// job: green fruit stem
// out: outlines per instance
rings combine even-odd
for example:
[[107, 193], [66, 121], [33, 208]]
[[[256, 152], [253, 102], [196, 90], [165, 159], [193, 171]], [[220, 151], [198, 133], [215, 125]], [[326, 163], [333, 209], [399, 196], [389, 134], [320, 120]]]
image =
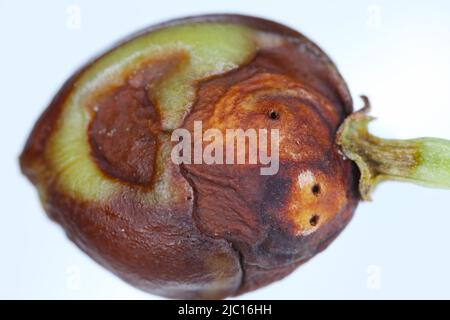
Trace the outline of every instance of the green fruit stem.
[[368, 115], [370, 104], [367, 97], [361, 96], [366, 105], [360, 110], [347, 117], [337, 132], [337, 142], [345, 156], [354, 161], [360, 170], [359, 192], [363, 200], [371, 200], [371, 192], [379, 182], [387, 180], [397, 180], [413, 182], [422, 186], [450, 189], [450, 140], [435, 138], [421, 138], [404, 140], [386, 139], [377, 137], [369, 133], [367, 124], [375, 118]]

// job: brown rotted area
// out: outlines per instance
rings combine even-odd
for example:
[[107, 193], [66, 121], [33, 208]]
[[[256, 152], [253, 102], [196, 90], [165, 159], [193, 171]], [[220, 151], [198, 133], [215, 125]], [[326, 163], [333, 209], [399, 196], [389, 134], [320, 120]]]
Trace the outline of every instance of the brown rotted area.
[[109, 176], [128, 183], [149, 187], [151, 186], [158, 146], [158, 136], [162, 134], [158, 112], [154, 97], [154, 93], [161, 81], [175, 72], [187, 61], [187, 55], [181, 52], [176, 52], [143, 63], [140, 68], [131, 73], [126, 81], [122, 86], [111, 88], [94, 99], [91, 106], [94, 116], [89, 128], [89, 134], [93, 157], [101, 169]]
[[[236, 16], [211, 16], [197, 19], [243, 23], [261, 30], [280, 33], [289, 39], [280, 46], [260, 50], [248, 64], [226, 74], [203, 80], [198, 84], [196, 101], [183, 126], [191, 131], [195, 120], [203, 120], [203, 129], [250, 128], [280, 129], [280, 169], [276, 176], [261, 176], [259, 165], [189, 165], [175, 166], [168, 157], [166, 162], [172, 173], [170, 184], [174, 186], [179, 197], [170, 205], [145, 203], [140, 192], [151, 191], [158, 171], [155, 162], [161, 147], [161, 139], [169, 134], [161, 131], [158, 107], [153, 95], [163, 77], [175, 72], [185, 60], [184, 56], [175, 56], [148, 64], [131, 74], [123, 85], [109, 89], [97, 97], [90, 107], [94, 118], [89, 127], [89, 140], [92, 150], [92, 158], [106, 177], [124, 183], [120, 193], [100, 204], [87, 203], [69, 196], [50, 183], [46, 187], [46, 209], [50, 217], [62, 225], [71, 239], [93, 258], [131, 284], [153, 293], [174, 298], [221, 298], [250, 291], [282, 278], [323, 249], [336, 237], [349, 221], [358, 202], [356, 167], [338, 154], [333, 138], [339, 125], [352, 109], [352, 102], [345, 83], [324, 53], [307, 39], [289, 28], [260, 19]], [[35, 184], [39, 178], [34, 169], [36, 162], [50, 172], [45, 159], [46, 144], [53, 131], [62, 107], [78, 76], [76, 74], [64, 87], [35, 126], [21, 157], [22, 170]]]
[[135, 184], [146, 186], [150, 185], [152, 177], [157, 146], [158, 125], [155, 109], [142, 90], [130, 88], [121, 88], [112, 95], [104, 98], [99, 104], [98, 109], [90, 128], [90, 135], [93, 155], [101, 169], [117, 179]]
[[[345, 161], [337, 152], [333, 136], [346, 113], [339, 101], [338, 94], [330, 96], [332, 91], [326, 82], [315, 82], [314, 89], [304, 85], [304, 81], [314, 77], [315, 70], [281, 63], [279, 59], [267, 59], [272, 54], [262, 51], [248, 65], [228, 74], [201, 83], [197, 95], [198, 99], [192, 112], [185, 121], [185, 127], [192, 131], [194, 121], [202, 119], [204, 131], [210, 128], [220, 129], [224, 135], [227, 128], [263, 128], [280, 130], [280, 171], [274, 176], [260, 176], [259, 165], [184, 165], [182, 172], [194, 188], [196, 200], [194, 215], [200, 230], [213, 237], [228, 239], [241, 254], [244, 273], [244, 279], [239, 293], [247, 292], [281, 278], [322, 250], [337, 236], [350, 219], [357, 202], [355, 169], [350, 161]], [[304, 215], [310, 227], [318, 227], [317, 231], [310, 234], [297, 233], [296, 215]], [[299, 172], [314, 172], [316, 181], [301, 191], [297, 186]], [[295, 69], [303, 71], [298, 74], [292, 73]], [[289, 51], [290, 56], [295, 56], [296, 51]]]

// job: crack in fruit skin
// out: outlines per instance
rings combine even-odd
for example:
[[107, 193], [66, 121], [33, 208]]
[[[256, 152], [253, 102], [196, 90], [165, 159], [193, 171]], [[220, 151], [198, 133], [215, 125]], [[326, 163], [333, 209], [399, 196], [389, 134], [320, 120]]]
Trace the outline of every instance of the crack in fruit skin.
[[[218, 298], [245, 293], [282, 278], [326, 247], [348, 223], [358, 202], [356, 167], [350, 161], [342, 159], [334, 142], [335, 131], [352, 109], [352, 102], [345, 83], [328, 57], [315, 45], [299, 33], [276, 23], [256, 18], [232, 15], [213, 15], [176, 20], [147, 30], [116, 47], [85, 67], [66, 83], [36, 124], [20, 158], [22, 171], [37, 186], [47, 214], [62, 226], [71, 240], [91, 257], [132, 285], [155, 294], [173, 298]], [[279, 173], [274, 176], [261, 176], [257, 165], [175, 165], [170, 158], [172, 129], [185, 128], [192, 132], [195, 120], [202, 120], [205, 128], [277, 128], [281, 131]]]

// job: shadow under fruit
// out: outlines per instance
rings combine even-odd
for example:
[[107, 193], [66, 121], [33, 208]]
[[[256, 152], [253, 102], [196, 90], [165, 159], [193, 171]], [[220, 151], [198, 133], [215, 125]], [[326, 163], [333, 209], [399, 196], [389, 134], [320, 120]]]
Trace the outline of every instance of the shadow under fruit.
[[[286, 276], [300, 265], [327, 247], [348, 223], [361, 197], [368, 200], [373, 185], [386, 178], [402, 179], [440, 187], [450, 187], [450, 147], [448, 141], [430, 138], [402, 141], [380, 139], [368, 134], [366, 108], [352, 115], [352, 99], [345, 83], [334, 65], [321, 49], [298, 32], [277, 23], [257, 18], [234, 15], [209, 15], [176, 20], [152, 27], [126, 40], [88, 64], [67, 81], [35, 125], [20, 158], [21, 170], [37, 188], [43, 205], [50, 218], [62, 226], [71, 240], [91, 257], [129, 283], [151, 293], [173, 298], [221, 298], [241, 294], [269, 284]], [[251, 164], [174, 164], [170, 157], [172, 148], [171, 133], [179, 127], [192, 131], [194, 122], [202, 120], [204, 130], [214, 128], [224, 132], [228, 128], [258, 128], [279, 129], [280, 137], [278, 174], [271, 176], [260, 175], [260, 166]]]

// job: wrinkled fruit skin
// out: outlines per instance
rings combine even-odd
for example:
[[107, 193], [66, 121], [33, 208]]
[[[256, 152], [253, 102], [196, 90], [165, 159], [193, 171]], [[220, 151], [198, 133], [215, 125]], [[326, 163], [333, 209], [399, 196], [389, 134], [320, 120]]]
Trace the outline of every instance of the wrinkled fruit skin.
[[[241, 294], [269, 284], [284, 277], [326, 247], [348, 223], [358, 202], [357, 182], [358, 172], [354, 165], [339, 154], [334, 138], [339, 125], [352, 110], [352, 101], [345, 83], [329, 58], [314, 44], [297, 32], [277, 23], [257, 18], [233, 15], [212, 15], [177, 20], [153, 27], [127, 40], [84, 67], [66, 82], [34, 127], [20, 158], [21, 169], [37, 188], [47, 214], [64, 228], [69, 238], [91, 257], [129, 283], [154, 294], [174, 298], [221, 298]], [[216, 128], [224, 132], [226, 128], [278, 128], [280, 132], [280, 170], [275, 176], [259, 175], [259, 165], [240, 164], [233, 165], [175, 164], [170, 160], [171, 132], [176, 128], [185, 128], [192, 132], [194, 120], [203, 120], [203, 129]], [[127, 64], [119, 64], [143, 48], [155, 48]], [[272, 111], [278, 113], [276, 119], [269, 116]], [[198, 39], [191, 40], [192, 31]]]

